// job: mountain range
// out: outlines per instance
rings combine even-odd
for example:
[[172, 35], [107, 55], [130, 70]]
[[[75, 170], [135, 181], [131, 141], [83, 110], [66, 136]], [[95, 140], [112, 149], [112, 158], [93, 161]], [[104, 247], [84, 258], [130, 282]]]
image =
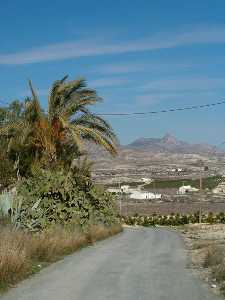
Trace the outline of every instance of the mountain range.
[[201, 143], [197, 144], [193, 144], [189, 143], [179, 140], [174, 136], [168, 133], [166, 135], [161, 138], [139, 138], [127, 145], [121, 147], [123, 148], [133, 150], [148, 151], [154, 153], [171, 153], [194, 154], [222, 154], [225, 152], [224, 151], [215, 146], [214, 146], [207, 144]]
[[[174, 136], [168, 133], [161, 138], [139, 138], [127, 145], [118, 145], [118, 154], [117, 160], [121, 163], [125, 161], [129, 158], [129, 161], [139, 161], [146, 158], [150, 155], [152, 158], [156, 155], [178, 154], [183, 155], [188, 154], [201, 155], [210, 157], [217, 156], [224, 156], [225, 152], [221, 149], [215, 146], [203, 143], [195, 144], [189, 143], [178, 139]], [[93, 160], [102, 161], [107, 160], [111, 161], [112, 157], [105, 151], [100, 148], [96, 145], [88, 142], [88, 152]]]

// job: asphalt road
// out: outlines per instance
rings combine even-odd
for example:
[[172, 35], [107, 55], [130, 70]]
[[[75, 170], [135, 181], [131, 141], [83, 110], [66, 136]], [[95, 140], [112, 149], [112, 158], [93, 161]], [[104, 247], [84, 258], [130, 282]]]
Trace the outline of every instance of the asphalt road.
[[23, 282], [3, 296], [1, 300], [117, 300], [192, 300], [213, 300], [220, 299], [213, 295], [208, 287], [194, 276], [191, 271], [186, 268], [186, 257], [181, 238], [174, 232], [156, 228], [148, 229], [141, 228], [139, 229], [126, 229], [122, 234], [104, 241], [100, 242], [93, 246], [84, 249], [52, 265], [33, 277]]

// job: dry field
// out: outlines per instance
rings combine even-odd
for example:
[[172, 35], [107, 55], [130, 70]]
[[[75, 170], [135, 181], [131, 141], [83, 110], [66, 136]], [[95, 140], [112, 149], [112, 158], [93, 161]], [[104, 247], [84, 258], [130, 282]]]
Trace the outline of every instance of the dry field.
[[185, 244], [189, 255], [190, 261], [190, 266], [198, 276], [199, 276], [208, 283], [216, 294], [221, 294], [225, 295], [225, 225], [221, 224], [212, 225], [206, 224], [194, 224], [190, 225], [185, 225], [182, 231], [184, 238]]
[[142, 200], [144, 201], [136, 201], [133, 200], [129, 201], [122, 201], [122, 215], [126, 215], [133, 216], [134, 214], [145, 215], [150, 215], [154, 214], [165, 215], [173, 213], [188, 214], [192, 214], [198, 212], [201, 207], [203, 213], [207, 213], [209, 212], [216, 213], [225, 212], [225, 201], [220, 203], [202, 202], [204, 203], [198, 202], [187, 202], [183, 203], [179, 202], [166, 202], [156, 203], [148, 201]]

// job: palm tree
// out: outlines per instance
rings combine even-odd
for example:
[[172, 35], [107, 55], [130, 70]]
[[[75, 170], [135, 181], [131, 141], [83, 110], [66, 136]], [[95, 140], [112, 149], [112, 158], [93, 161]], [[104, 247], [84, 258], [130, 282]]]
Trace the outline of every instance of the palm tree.
[[86, 141], [90, 141], [95, 143], [113, 155], [117, 154], [116, 146], [117, 142], [117, 138], [110, 125], [103, 119], [90, 111], [88, 106], [94, 105], [102, 99], [97, 95], [96, 91], [86, 87], [86, 83], [84, 79], [79, 79], [71, 81], [66, 81], [68, 77], [66, 75], [62, 80], [58, 80], [53, 83], [48, 99], [48, 109], [46, 113], [42, 110], [38, 96], [32, 85], [30, 80], [29, 85], [33, 97], [26, 99], [23, 113], [16, 119], [10, 120], [0, 126], [0, 135], [7, 135], [10, 139], [9, 148], [16, 145], [22, 146], [23, 150], [28, 151], [29, 155], [33, 156], [35, 160], [47, 159], [48, 162], [59, 160], [71, 163], [72, 159], [84, 153]]

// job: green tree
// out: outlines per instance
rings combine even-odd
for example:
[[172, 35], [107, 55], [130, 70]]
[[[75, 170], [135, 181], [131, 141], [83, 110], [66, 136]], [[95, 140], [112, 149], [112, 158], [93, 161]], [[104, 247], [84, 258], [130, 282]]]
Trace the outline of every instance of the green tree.
[[93, 113], [89, 110], [89, 106], [93, 106], [101, 100], [96, 91], [88, 88], [84, 79], [79, 79], [71, 81], [67, 81], [67, 76], [53, 83], [48, 99], [48, 107], [47, 112], [43, 111], [37, 94], [32, 85], [31, 81], [29, 81], [29, 86], [32, 94], [32, 98], [27, 98], [22, 105], [15, 103], [10, 108], [14, 113], [4, 122], [0, 125], [0, 136], [8, 139], [8, 148], [12, 159], [26, 165], [24, 172], [25, 174], [29, 166], [40, 162], [46, 165], [59, 162], [69, 166], [74, 158], [78, 157], [85, 152], [85, 144], [88, 141], [95, 143], [113, 155], [117, 153], [116, 149], [117, 139], [110, 125], [102, 118]]

